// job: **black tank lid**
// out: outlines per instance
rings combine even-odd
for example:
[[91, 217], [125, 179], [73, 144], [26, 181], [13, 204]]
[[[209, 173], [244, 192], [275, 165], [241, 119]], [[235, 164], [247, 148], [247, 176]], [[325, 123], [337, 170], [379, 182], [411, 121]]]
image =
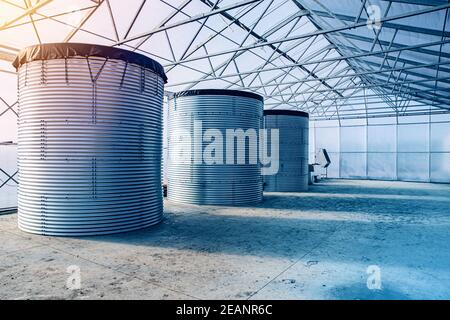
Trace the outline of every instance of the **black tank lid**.
[[199, 90], [194, 90], [182, 91], [174, 94], [174, 97], [197, 96], [195, 95], [222, 95], [233, 96], [246, 97], [256, 99], [262, 101], [260, 102], [264, 102], [264, 98], [261, 96], [255, 93], [244, 91], [235, 90], [221, 89], [197, 89]]
[[49, 43], [30, 46], [21, 50], [14, 60], [13, 65], [17, 70], [24, 64], [38, 60], [44, 60], [61, 59], [73, 57], [99, 57], [122, 60], [131, 63], [140, 65], [153, 71], [162, 77], [165, 83], [167, 82], [167, 77], [161, 64], [150, 58], [141, 54], [119, 48], [93, 44], [73, 43]]
[[300, 111], [288, 110], [264, 110], [264, 115], [283, 115], [296, 116], [309, 118], [309, 114], [305, 112]]

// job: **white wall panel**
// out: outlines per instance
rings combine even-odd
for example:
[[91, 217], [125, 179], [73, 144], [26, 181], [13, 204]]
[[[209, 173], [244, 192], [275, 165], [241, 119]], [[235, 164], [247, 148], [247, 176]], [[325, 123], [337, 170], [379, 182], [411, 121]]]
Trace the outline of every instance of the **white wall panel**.
[[[16, 75], [1, 73], [0, 106], [0, 143], [3, 142], [10, 141], [17, 142], [17, 116], [8, 106], [13, 106], [12, 109], [17, 113], [17, 105], [14, 105], [17, 99], [17, 80]], [[0, 145], [0, 168], [12, 176], [16, 170], [16, 153], [17, 147], [13, 145]], [[17, 184], [11, 180], [0, 188], [0, 209], [4, 208], [17, 207]], [[0, 171], [0, 187], [6, 179], [9, 179], [4, 173]], [[15, 178], [17, 180], [17, 174]]]
[[314, 173], [318, 173], [324, 175], [325, 175], [329, 178], [340, 178], [339, 169], [340, 171], [339, 167], [340, 163], [339, 162], [340, 154], [336, 152], [332, 153], [328, 153], [331, 163], [329, 167], [325, 169], [319, 167], [315, 167], [316, 172]]
[[309, 163], [311, 163], [314, 161], [314, 157], [311, 157], [311, 154], [315, 155], [315, 128], [310, 125], [309, 128], [309, 136], [308, 134], [309, 140], [309, 145], [308, 143], [309, 149]]
[[[450, 116], [441, 118], [441, 122], [437, 122], [438, 118], [434, 117], [433, 122], [429, 124], [430, 116], [405, 117], [399, 118], [399, 125], [395, 125], [395, 118], [390, 118], [386, 121], [382, 118], [375, 121], [369, 121], [369, 126], [344, 126], [332, 128], [320, 126], [316, 126], [315, 131], [316, 138], [315, 148], [325, 148], [333, 151], [334, 162], [329, 171], [329, 177], [352, 178], [366, 178], [373, 179], [399, 180], [429, 182], [427, 181], [450, 183], [450, 122], [445, 122]], [[337, 162], [339, 166], [333, 166]]]
[[450, 113], [446, 114], [440, 114], [432, 115], [431, 118], [431, 122], [450, 122]]
[[397, 130], [395, 125], [382, 125], [378, 126], [368, 126], [368, 152], [396, 152], [396, 132]]
[[425, 182], [429, 181], [429, 153], [398, 153], [398, 179], [408, 181], [420, 181]]
[[[355, 126], [365, 126], [367, 123], [366, 119], [362, 118], [360, 119], [342, 119], [341, 121], [341, 125], [342, 127]], [[361, 111], [361, 116], [363, 116], [365, 115], [365, 111]], [[362, 103], [359, 107], [364, 109], [364, 105]], [[356, 105], [355, 108], [359, 108]]]
[[433, 182], [450, 183], [450, 153], [432, 153], [431, 156], [431, 181]]
[[366, 178], [366, 153], [341, 153], [341, 160], [340, 173], [342, 178]]
[[339, 168], [340, 164], [339, 163], [340, 159], [339, 153], [329, 153], [329, 155], [331, 162], [330, 166], [327, 169], [327, 176], [331, 178], [338, 178], [340, 177]]
[[431, 151], [434, 152], [450, 152], [450, 123], [433, 123], [431, 126]]
[[356, 127], [341, 127], [341, 133], [340, 138], [341, 136], [340, 147], [340, 152], [367, 152], [366, 139], [366, 127], [358, 126]]
[[[0, 127], [1, 133], [0, 138], [0, 142], [8, 141], [12, 141], [17, 142], [17, 115], [13, 112], [17, 112], [17, 105], [13, 104], [17, 101], [17, 79], [15, 75], [12, 75], [0, 73], [1, 77], [0, 102]], [[12, 108], [14, 111], [8, 108], [8, 106], [15, 105]], [[0, 158], [0, 168], [2, 167]]]
[[396, 118], [394, 117], [386, 117], [384, 118], [369, 118], [368, 121], [369, 125], [376, 125], [389, 124], [396, 125]]
[[429, 152], [429, 124], [411, 124], [409, 125], [398, 125], [398, 152]]
[[412, 116], [402, 117], [398, 117], [398, 123], [403, 124], [407, 124], [424, 123], [428, 123], [430, 117], [427, 115], [419, 115], [417, 116]]
[[339, 127], [334, 127], [328, 128], [316, 128], [315, 140], [316, 142], [316, 149], [321, 148], [322, 148], [326, 149], [329, 153], [334, 152], [339, 152]]
[[[17, 207], [17, 184], [13, 180], [9, 180], [5, 185], [2, 184], [8, 180], [8, 176], [0, 171], [0, 185], [3, 185], [0, 190], [0, 210], [6, 208]], [[17, 168], [16, 162], [17, 154], [17, 146], [13, 145], [0, 145], [0, 153], [1, 169], [5, 171], [10, 177], [16, 172]], [[17, 180], [17, 175], [13, 178]]]
[[396, 153], [368, 153], [368, 178], [372, 179], [389, 180], [393, 180], [397, 179], [396, 172]]

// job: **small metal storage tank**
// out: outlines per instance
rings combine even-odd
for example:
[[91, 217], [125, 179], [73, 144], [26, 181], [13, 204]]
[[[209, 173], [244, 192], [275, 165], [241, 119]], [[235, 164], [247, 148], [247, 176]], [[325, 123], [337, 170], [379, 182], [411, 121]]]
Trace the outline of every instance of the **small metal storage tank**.
[[[259, 163], [251, 163], [249, 157], [249, 143], [245, 144], [244, 148], [236, 142], [235, 155], [238, 149], [246, 155], [245, 163], [238, 164], [236, 157], [233, 165], [226, 161], [226, 129], [232, 130], [241, 129], [246, 133], [249, 128], [258, 133], [262, 125], [263, 109], [263, 98], [259, 95], [242, 91], [205, 89], [203, 90], [194, 90], [177, 93], [169, 103], [169, 122], [168, 126], [169, 136], [168, 181], [168, 199], [175, 202], [194, 204], [217, 205], [242, 205], [260, 202], [262, 198], [262, 186], [261, 167]], [[203, 153], [212, 140], [204, 139], [198, 140], [198, 125], [201, 121], [201, 137], [211, 129], [217, 129], [223, 136], [223, 160], [221, 164], [204, 162]], [[183, 162], [174, 159], [179, 150], [188, 150], [192, 153], [188, 160]], [[192, 138], [180, 137], [179, 132], [183, 132]], [[200, 162], [195, 159], [195, 154], [202, 154]], [[218, 155], [221, 150], [217, 150]]]
[[13, 64], [18, 70], [19, 104], [18, 166], [19, 170], [18, 205], [18, 228], [28, 232], [45, 235], [66, 236], [96, 235], [128, 231], [146, 227], [160, 222], [163, 212], [161, 179], [162, 125], [162, 107], [164, 84], [167, 80], [162, 66], [148, 57], [121, 49], [95, 45], [67, 43], [39, 45], [23, 49]]
[[[279, 129], [279, 169], [277, 174], [264, 176], [264, 190], [270, 192], [299, 192], [308, 190], [308, 164], [309, 142], [308, 138], [309, 134], [309, 116], [306, 112], [282, 110], [264, 110], [264, 129]], [[268, 143], [270, 149], [270, 139]]]

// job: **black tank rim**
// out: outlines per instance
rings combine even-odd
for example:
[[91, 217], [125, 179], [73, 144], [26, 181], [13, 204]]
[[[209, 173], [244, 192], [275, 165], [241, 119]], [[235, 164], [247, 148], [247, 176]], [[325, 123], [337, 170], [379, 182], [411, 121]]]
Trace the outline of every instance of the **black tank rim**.
[[244, 97], [256, 99], [262, 102], [264, 102], [264, 98], [262, 96], [252, 92], [236, 90], [220, 89], [199, 89], [195, 90], [190, 90], [178, 92], [174, 94], [174, 98], [190, 96], [213, 95], [236, 96], [240, 97]]
[[309, 114], [305, 112], [301, 111], [287, 110], [264, 110], [264, 116], [269, 115], [285, 115], [302, 117], [309, 118]]
[[142, 54], [119, 48], [93, 44], [79, 43], [47, 43], [29, 46], [23, 49], [19, 52], [12, 65], [18, 70], [24, 64], [39, 60], [44, 60], [63, 59], [77, 57], [101, 57], [109, 59], [116, 59], [131, 63], [136, 64], [149, 69], [156, 73], [163, 78], [164, 82], [167, 83], [167, 77], [161, 64], [154, 60]]

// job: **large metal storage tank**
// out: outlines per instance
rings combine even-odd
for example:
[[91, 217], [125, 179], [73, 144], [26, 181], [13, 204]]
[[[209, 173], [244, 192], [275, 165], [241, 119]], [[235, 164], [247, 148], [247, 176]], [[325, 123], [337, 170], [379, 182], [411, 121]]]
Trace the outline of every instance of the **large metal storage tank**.
[[[279, 169], [277, 174], [264, 176], [264, 190], [270, 192], [300, 192], [308, 190], [308, 177], [309, 173], [308, 168], [309, 140], [309, 116], [306, 112], [282, 110], [264, 110], [264, 129], [279, 129]], [[268, 145], [270, 149], [270, 139]]]
[[161, 65], [145, 56], [120, 49], [95, 45], [70, 43], [38, 45], [24, 49], [15, 60], [14, 65], [18, 70], [19, 102], [18, 164], [19, 170], [18, 207], [18, 228], [28, 232], [45, 235], [66, 236], [96, 235], [128, 231], [146, 227], [161, 222], [163, 212], [161, 178], [162, 128], [162, 107], [164, 84], [167, 79]]
[[[260, 202], [262, 198], [262, 186], [261, 167], [259, 163], [251, 163], [249, 157], [250, 146], [247, 142], [243, 148], [236, 141], [235, 156], [238, 149], [246, 155], [245, 163], [238, 164], [236, 157], [233, 165], [226, 161], [226, 130], [242, 129], [245, 133], [249, 128], [258, 133], [262, 125], [263, 109], [263, 98], [259, 95], [242, 91], [205, 89], [203, 90], [194, 90], [177, 93], [169, 103], [169, 124], [168, 199], [172, 201], [182, 203], [212, 205], [242, 205]], [[207, 129], [217, 129], [223, 136], [223, 164], [205, 162], [202, 158], [199, 164], [195, 159], [195, 154], [202, 154], [211, 141], [197, 139], [195, 131], [200, 129], [193, 124], [201, 122], [202, 131], [200, 135], [207, 133]], [[190, 158], [184, 161], [179, 161], [176, 154], [181, 150], [188, 150], [191, 154]], [[180, 132], [187, 133], [191, 138], [180, 136]]]

